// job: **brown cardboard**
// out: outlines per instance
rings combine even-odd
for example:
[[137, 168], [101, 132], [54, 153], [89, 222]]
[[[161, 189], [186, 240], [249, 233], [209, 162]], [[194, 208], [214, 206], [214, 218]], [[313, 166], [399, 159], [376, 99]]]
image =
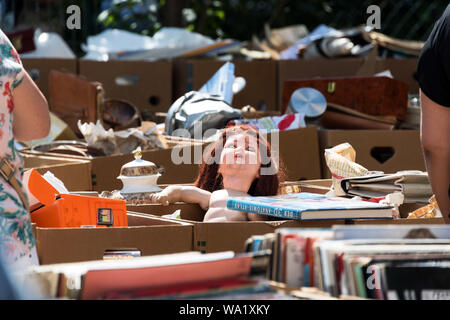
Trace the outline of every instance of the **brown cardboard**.
[[181, 210], [184, 217], [198, 221], [203, 220], [205, 212], [198, 204], [186, 203], [182, 202], [178, 202], [165, 206], [158, 204], [132, 205], [127, 205], [127, 210], [133, 212], [137, 212], [149, 214], [153, 215], [158, 216], [168, 215], [173, 213], [177, 210]]
[[354, 220], [354, 225], [374, 224], [387, 224], [385, 225], [392, 224], [445, 224], [445, 220], [442, 218], [430, 218], [414, 219], [410, 219], [403, 218], [399, 219], [394, 219], [390, 220], [380, 219], [356, 220]]
[[[157, 184], [189, 183], [194, 182], [198, 174], [199, 165], [194, 162], [194, 157], [195, 151], [201, 153], [204, 147], [201, 145], [192, 145], [178, 148], [158, 150], [151, 150], [142, 152], [142, 159], [152, 162], [161, 167], [165, 170], [159, 178]], [[92, 190], [100, 192], [106, 190], [120, 190], [123, 186], [121, 181], [116, 178], [119, 176], [121, 167], [134, 159], [133, 155], [129, 155], [118, 155], [106, 157], [98, 157], [91, 159], [92, 181], [93, 185]], [[179, 156], [187, 155], [186, 160], [190, 159], [192, 163], [185, 163], [175, 164], [172, 160], [172, 154], [174, 157]]]
[[[300, 180], [320, 178], [319, 149], [316, 126], [279, 132], [279, 154], [285, 166], [286, 180]], [[202, 153], [205, 145], [189, 145], [185, 144], [169, 149], [144, 151], [142, 158], [164, 168], [165, 171], [158, 180], [158, 184], [176, 184], [193, 183], [197, 177]], [[90, 159], [74, 156], [67, 156], [33, 153], [22, 152], [29, 162], [41, 166], [47, 165], [47, 159], [51, 164], [55, 163], [54, 159], [61, 164], [62, 158], [68, 161], [81, 160], [89, 160], [91, 164], [92, 187], [84, 191], [109, 191], [122, 189], [122, 182], [117, 178], [123, 165], [133, 160], [133, 155], [116, 155], [105, 157], [97, 157]], [[172, 157], [185, 157], [186, 163], [177, 164], [172, 161]], [[267, 138], [274, 148], [275, 136], [268, 134]], [[42, 157], [40, 160], [35, 159]]]
[[77, 74], [77, 59], [47, 58], [22, 58], [21, 60], [23, 65], [25, 69], [35, 81], [37, 85], [48, 101], [49, 99], [49, 73], [51, 70], [55, 70], [67, 72]]
[[186, 221], [194, 224], [194, 249], [207, 253], [212, 252], [218, 252], [226, 250], [232, 250], [238, 253], [243, 252], [245, 247], [245, 241], [253, 235], [262, 235], [268, 233], [272, 233], [279, 228], [330, 228], [336, 224], [345, 224], [344, 220], [324, 221], [296, 221], [292, 220], [272, 221], [223, 222], [195, 222], [188, 220]]
[[92, 189], [91, 169], [90, 160], [73, 159], [49, 156], [39, 156], [25, 153], [21, 153], [24, 160], [24, 171], [34, 168], [43, 176], [48, 171], [54, 174], [57, 178], [61, 180], [69, 191], [88, 191]]
[[306, 185], [317, 186], [326, 188], [330, 188], [332, 184], [332, 180], [330, 179], [315, 179], [313, 180], [309, 180], [299, 181], [300, 185]]
[[[92, 186], [84, 191], [105, 191], [120, 190], [123, 186], [121, 181], [117, 178], [120, 174], [120, 170], [123, 165], [133, 160], [133, 155], [115, 155], [103, 157], [97, 157], [88, 159], [80, 156], [64, 155], [53, 155], [49, 153], [30, 153], [22, 150], [22, 154], [28, 163], [26, 163], [26, 168], [31, 168], [55, 164], [70, 163], [86, 160], [90, 162], [91, 178]], [[187, 183], [191, 183], [195, 181], [198, 173], [198, 164], [194, 163], [196, 153], [200, 154], [200, 158], [204, 146], [196, 144], [192, 145], [183, 144], [176, 148], [148, 150], [142, 152], [142, 159], [153, 162], [165, 170], [161, 177], [157, 180], [158, 184]], [[183, 163], [177, 164], [172, 161], [172, 152], [175, 157], [186, 155], [186, 162], [189, 159], [192, 163]]]
[[92, 186], [91, 171], [91, 165], [89, 161], [82, 161], [78, 162], [53, 165], [49, 166], [44, 166], [35, 168], [42, 176], [48, 171], [52, 173], [56, 177], [63, 182], [68, 191], [86, 191], [91, 190]]
[[118, 249], [135, 249], [140, 250], [142, 256], [180, 252], [192, 251], [193, 226], [185, 222], [165, 219], [154, 216], [136, 214], [129, 211], [128, 216], [129, 227], [105, 228], [36, 228], [37, 250], [40, 264], [61, 263], [103, 259], [105, 250]]
[[292, 187], [297, 186], [299, 187], [299, 192], [307, 192], [312, 193], [325, 194], [331, 190], [332, 180], [330, 179], [318, 179], [314, 180], [292, 181], [287, 181], [282, 185], [287, 187], [292, 186]]
[[164, 112], [168, 110], [172, 102], [172, 64], [168, 61], [109, 61], [105, 62], [86, 60], [79, 60], [79, 74], [85, 76], [88, 80], [102, 82], [105, 92], [105, 98], [118, 99], [129, 101], [137, 107], [143, 113], [150, 112], [152, 113], [160, 111]]
[[69, 156], [50, 154], [38, 153], [34, 154], [27, 151], [20, 151], [21, 156], [23, 157], [24, 163], [24, 168], [28, 169], [31, 168], [37, 168], [43, 166], [55, 165], [62, 164], [73, 163], [77, 163], [81, 161], [86, 161], [86, 159], [79, 157]]
[[403, 203], [403, 204], [399, 206], [399, 213], [401, 218], [407, 218], [408, 215], [412, 212], [427, 205], [428, 204], [422, 203]]
[[[268, 110], [278, 110], [276, 101], [277, 97], [276, 79], [277, 75], [276, 66], [276, 61], [255, 61], [233, 60], [231, 61], [235, 66], [235, 77], [243, 77], [246, 81], [246, 85], [244, 89], [233, 96], [232, 105], [236, 108], [241, 108], [247, 105], [250, 105], [258, 109], [260, 105], [265, 104]], [[180, 59], [174, 61], [173, 68], [173, 99], [174, 101], [186, 93], [193, 90], [199, 90], [214, 74], [226, 62], [224, 61], [205, 59]]]
[[[330, 172], [326, 164], [324, 156], [324, 150], [346, 142], [350, 143], [356, 152], [356, 162], [371, 171], [382, 171], [385, 173], [393, 173], [404, 170], [415, 170], [426, 171], [420, 140], [419, 130], [323, 130], [319, 130], [320, 157], [322, 168], [322, 179], [332, 178]], [[388, 150], [385, 148], [392, 148], [394, 155], [382, 163], [373, 156], [377, 150]]]
[[[320, 178], [320, 164], [317, 128], [313, 126], [299, 129], [282, 131], [279, 132], [279, 153], [281, 161], [285, 168], [286, 180], [291, 181], [318, 179]], [[275, 149], [274, 141], [271, 134], [267, 135], [268, 142], [272, 144], [272, 150]]]
[[[298, 221], [292, 220], [270, 221], [221, 222], [203, 222], [205, 211], [200, 208], [197, 204], [171, 204], [170, 214], [177, 209], [180, 209], [181, 219], [168, 219], [194, 224], [193, 249], [195, 250], [207, 253], [231, 250], [237, 253], [244, 252], [244, 248], [245, 241], [253, 235], [260, 235], [268, 233], [272, 233], [278, 228], [286, 227], [305, 228], [319, 227], [322, 228], [329, 228], [333, 225], [338, 224], [345, 224], [345, 220], [315, 221]], [[129, 210], [140, 212], [153, 215], [159, 213], [166, 212], [164, 206], [156, 204], [141, 206], [128, 206]]]
[[[316, 179], [320, 178], [320, 166], [318, 150], [317, 127], [309, 127], [293, 130], [279, 131], [279, 154], [286, 169], [286, 180], [297, 180]], [[167, 150], [159, 150], [155, 152], [149, 151], [143, 153], [143, 159], [156, 163], [157, 165], [165, 167], [166, 171], [158, 180], [158, 184], [181, 183], [193, 183], [197, 177], [199, 167], [198, 164], [183, 164], [177, 165], [172, 162], [171, 158], [172, 150]], [[115, 177], [110, 172], [119, 172], [121, 166], [132, 159], [131, 155], [126, 156], [117, 156], [105, 158], [99, 157], [91, 160], [92, 166], [92, 172], [96, 175], [93, 179], [94, 186], [94, 190], [114, 190], [104, 188], [121, 188], [121, 181], [114, 181]], [[195, 150], [191, 147], [183, 147], [183, 153], [191, 154], [192, 161]], [[275, 137], [269, 134], [267, 138], [274, 150], [274, 146]], [[178, 150], [173, 150], [174, 155], [178, 154]]]
[[408, 84], [409, 88], [409, 93], [414, 94], [419, 94], [419, 86], [417, 80], [413, 77], [417, 69], [417, 58], [403, 58], [401, 59], [387, 58], [385, 59], [381, 59], [377, 61], [376, 72], [381, 72], [386, 70], [390, 70], [395, 80], [399, 80]]
[[278, 77], [277, 88], [278, 94], [277, 101], [278, 109], [279, 111], [282, 103], [283, 89], [283, 85], [284, 81], [294, 79], [308, 79], [320, 77], [341, 77], [371, 75], [375, 73], [376, 62], [370, 63], [367, 59], [361, 58], [343, 58], [339, 59], [309, 59], [287, 60], [278, 60]]

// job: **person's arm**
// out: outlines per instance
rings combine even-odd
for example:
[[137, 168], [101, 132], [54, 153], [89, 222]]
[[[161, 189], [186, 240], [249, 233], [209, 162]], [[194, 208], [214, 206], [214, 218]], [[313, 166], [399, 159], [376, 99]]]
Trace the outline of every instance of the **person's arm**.
[[49, 134], [50, 128], [50, 118], [47, 101], [46, 99], [29, 75], [24, 70], [24, 77], [21, 83], [13, 91], [13, 100], [14, 104], [13, 117], [13, 133], [16, 140], [21, 141], [27, 141], [44, 138]]
[[421, 89], [420, 93], [421, 107], [421, 122], [420, 133], [421, 141], [424, 153], [427, 170], [434, 195], [435, 194], [438, 205], [446, 223], [450, 223], [450, 202], [449, 198], [450, 176], [450, 108], [439, 105], [426, 96]]
[[177, 202], [194, 203], [198, 203], [204, 210], [208, 210], [211, 193], [207, 191], [194, 186], [188, 186], [172, 185], [167, 187], [159, 193], [155, 193], [150, 195], [151, 202], [160, 203], [166, 205]]

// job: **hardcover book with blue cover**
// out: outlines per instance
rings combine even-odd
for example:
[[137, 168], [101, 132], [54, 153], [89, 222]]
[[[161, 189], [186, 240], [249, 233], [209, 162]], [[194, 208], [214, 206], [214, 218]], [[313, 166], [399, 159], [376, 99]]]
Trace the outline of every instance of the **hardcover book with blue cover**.
[[352, 199], [341, 197], [326, 197], [325, 195], [302, 192], [272, 196], [266, 196], [230, 197], [227, 201], [227, 208], [240, 211], [272, 216], [285, 219], [302, 220], [351, 219], [392, 219], [393, 207], [373, 202], [356, 199]]

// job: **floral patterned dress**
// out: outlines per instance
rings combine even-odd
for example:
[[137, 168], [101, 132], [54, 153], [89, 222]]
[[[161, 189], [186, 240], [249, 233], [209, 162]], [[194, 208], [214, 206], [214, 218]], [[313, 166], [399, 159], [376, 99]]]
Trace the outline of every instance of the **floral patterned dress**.
[[[36, 248], [36, 243], [34, 238], [29, 214], [22, 203], [15, 189], [0, 175], [0, 254], [3, 260], [14, 267], [25, 267], [34, 264], [38, 264]], [[13, 98], [13, 90], [22, 82], [24, 75], [23, 68], [19, 56], [9, 40], [4, 33], [0, 29], [0, 158], [7, 158], [15, 169], [15, 176], [20, 185], [22, 183], [23, 169], [23, 159], [19, 153], [15, 148], [15, 140], [13, 134], [13, 111], [14, 107]]]

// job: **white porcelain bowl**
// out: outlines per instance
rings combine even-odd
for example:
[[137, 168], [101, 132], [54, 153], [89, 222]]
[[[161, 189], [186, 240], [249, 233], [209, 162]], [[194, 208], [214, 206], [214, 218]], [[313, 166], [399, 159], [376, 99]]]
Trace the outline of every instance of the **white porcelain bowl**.
[[120, 193], [135, 193], [154, 192], [158, 192], [163, 190], [157, 186], [157, 180], [162, 174], [153, 174], [155, 175], [133, 176], [122, 176], [116, 177], [121, 180], [123, 184], [123, 187]]

